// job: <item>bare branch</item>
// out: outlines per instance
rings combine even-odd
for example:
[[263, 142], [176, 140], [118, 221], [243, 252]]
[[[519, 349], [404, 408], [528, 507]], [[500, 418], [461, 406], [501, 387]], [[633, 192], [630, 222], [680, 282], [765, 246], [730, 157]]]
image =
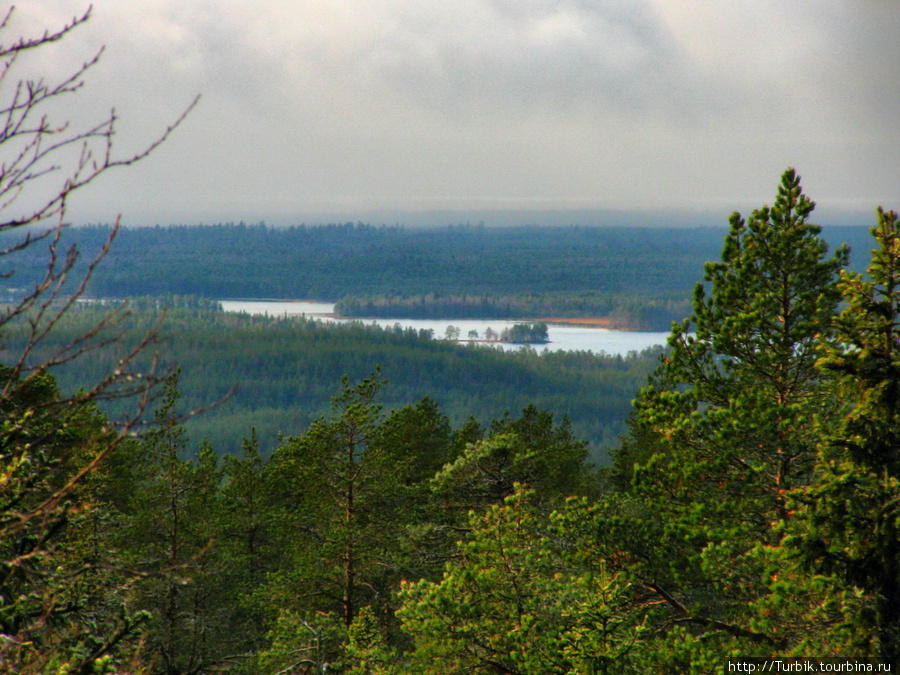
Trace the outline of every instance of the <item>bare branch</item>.
[[[89, 20], [93, 7], [89, 6], [83, 14], [75, 16], [72, 20], [53, 33], [47, 30], [39, 38], [31, 38], [21, 37], [9, 47], [0, 43], [0, 58], [15, 54], [58, 41], [72, 31], [77, 26]], [[0, 31], [6, 29], [15, 10], [15, 6], [11, 6], [8, 10], [0, 23]]]
[[[52, 120], [46, 112], [52, 103], [81, 90], [86, 75], [103, 56], [103, 48], [54, 83], [41, 78], [13, 80], [16, 69], [28, 54], [62, 39], [90, 18], [91, 7], [59, 28], [35, 37], [24, 36], [0, 43], [0, 233], [21, 232], [21, 239], [3, 241], [1, 279], [11, 278], [17, 256], [45, 247], [44, 270], [17, 302], [0, 312], [0, 341], [12, 343], [12, 332], [22, 336], [0, 362], [0, 543], [0, 622], [10, 611], [19, 613], [21, 620], [13, 629], [3, 623], [0, 664], [11, 664], [7, 657], [32, 644], [31, 636], [51, 623], [70, 621], [81, 611], [77, 603], [59, 598], [53, 579], [68, 573], [52, 559], [72, 515], [79, 509], [79, 489], [119, 447], [139, 432], [164, 376], [159, 374], [158, 323], [136, 339], [111, 370], [71, 395], [59, 394], [46, 374], [61, 365], [76, 363], [100, 351], [123, 346], [130, 314], [126, 303], [112, 308], [63, 345], [50, 350], [50, 338], [84, 295], [96, 269], [107, 256], [119, 230], [119, 217], [108, 239], [83, 267], [78, 249], [65, 246], [66, 215], [71, 196], [110, 169], [129, 166], [145, 158], [171, 136], [198, 102], [196, 97], [160, 135], [137, 153], [120, 157], [113, 151], [118, 119], [114, 110], [98, 122], [81, 126]], [[72, 665], [77, 672], [93, 672], [93, 660], [111, 650], [133, 633], [135, 624], [127, 620], [96, 640], [92, 652]], [[132, 402], [131, 410], [114, 421], [96, 413], [95, 403], [124, 398]], [[1, 586], [15, 573], [25, 580], [24, 593]], [[35, 652], [28, 672], [43, 672], [47, 656]], [[59, 438], [74, 430], [76, 447], [58, 450]], [[14, 7], [0, 14], [0, 35], [9, 30]], [[32, 603], [22, 610], [21, 597]]]

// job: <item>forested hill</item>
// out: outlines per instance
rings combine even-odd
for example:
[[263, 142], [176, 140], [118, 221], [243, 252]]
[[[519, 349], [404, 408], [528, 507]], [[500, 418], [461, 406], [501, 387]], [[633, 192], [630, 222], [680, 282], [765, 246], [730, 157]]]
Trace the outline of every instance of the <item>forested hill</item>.
[[[97, 269], [90, 290], [94, 295], [111, 297], [172, 294], [225, 298], [246, 297], [297, 298], [335, 301], [349, 295], [456, 293], [484, 294], [597, 292], [649, 297], [688, 295], [704, 262], [718, 257], [724, 230], [557, 227], [492, 228], [460, 226], [430, 229], [412, 229], [354, 224], [280, 228], [234, 225], [128, 228], [121, 230], [105, 264]], [[95, 226], [70, 229], [65, 236], [83, 251], [97, 251], [110, 232], [108, 227]], [[34, 250], [32, 265], [16, 264], [18, 276], [43, 269], [42, 251]], [[25, 285], [10, 279], [8, 286]]]
[[[488, 347], [460, 346], [411, 330], [387, 329], [359, 324], [329, 325], [301, 318], [256, 317], [222, 312], [187, 298], [142, 298], [129, 300], [129, 317], [116, 341], [117, 348], [92, 354], [54, 372], [63, 392], [75, 393], [87, 378], [98, 377], [115, 368], [122, 354], [133, 347], [159, 319], [158, 304], [168, 307], [159, 342], [162, 367], [179, 365], [181, 372], [179, 388], [185, 410], [209, 407], [236, 385], [237, 390], [230, 399], [188, 423], [189, 432], [197, 439], [208, 439], [219, 454], [240, 454], [242, 440], [254, 426], [263, 455], [276, 446], [280, 435], [296, 435], [329, 410], [329, 402], [344, 374], [356, 381], [369, 375], [377, 364], [388, 383], [381, 400], [390, 409], [414, 403], [427, 396], [437, 402], [453, 424], [462, 426], [470, 417], [485, 425], [508, 412], [514, 414], [531, 404], [570, 421], [577, 437], [589, 442], [595, 463], [607, 463], [606, 451], [616, 443], [629, 413], [631, 399], [657, 363], [660, 348], [625, 357], [584, 352], [550, 352], [542, 355], [529, 348], [510, 353]], [[34, 356], [39, 359], [58, 352], [109, 312], [106, 305], [82, 304], [62, 320]], [[7, 347], [21, 345], [28, 339], [28, 326], [23, 321], [7, 329]], [[121, 412], [113, 401], [104, 408], [114, 414]]]
[[[419, 229], [346, 223], [341, 225], [301, 226], [285, 228], [240, 224], [126, 228], [120, 231], [103, 265], [97, 267], [87, 291], [97, 297], [129, 297], [147, 295], [191, 295], [213, 298], [284, 298], [340, 301], [339, 308], [346, 316], [545, 318], [558, 317], [603, 317], [611, 326], [635, 330], [666, 330], [690, 312], [689, 298], [703, 263], [720, 257], [722, 233], [718, 228], [550, 227], [530, 226], [499, 228], [466, 225]], [[10, 259], [16, 271], [4, 284], [12, 297], [36, 281], [44, 271], [43, 247], [31, 247]], [[109, 226], [88, 226], [66, 230], [62, 246], [77, 245], [85, 267], [111, 234]], [[870, 249], [866, 228], [830, 227], [822, 233], [833, 248], [846, 241], [853, 248], [852, 267], [861, 269]]]
[[[354, 224], [283, 228], [237, 225], [135, 228], [122, 230], [110, 254], [110, 260], [99, 270], [92, 289], [97, 295], [190, 294], [211, 297], [270, 297], [336, 300], [347, 294], [462, 292], [487, 294], [592, 291], [647, 296], [690, 292], [704, 262], [720, 257], [725, 223], [722, 228], [670, 229], [644, 228], [526, 227], [496, 229], [462, 226], [433, 229], [411, 229]], [[823, 233], [833, 246], [846, 242], [863, 255], [856, 257], [866, 263], [870, 246], [867, 228], [829, 228]], [[96, 247], [109, 231], [104, 227], [73, 229], [68, 235]]]
[[[121, 229], [103, 265], [97, 267], [87, 291], [97, 297], [131, 297], [145, 295], [190, 295], [212, 298], [294, 298], [339, 302], [337, 310], [347, 316], [513, 318], [542, 320], [555, 317], [601, 317], [609, 326], [634, 330], [665, 330], [691, 312], [689, 298], [703, 264], [720, 256], [722, 232], [717, 228], [657, 228], [523, 227], [491, 228], [466, 225], [415, 229], [351, 224], [281, 228], [240, 224], [129, 228]], [[15, 274], [4, 281], [12, 300], [44, 273], [43, 247], [29, 247], [15, 261]], [[66, 230], [62, 246], [76, 245], [84, 253], [80, 264], [86, 266], [111, 235], [109, 226], [87, 226]], [[867, 260], [869, 247], [866, 228], [831, 227], [824, 233], [832, 248], [848, 242], [855, 252], [852, 262]]]

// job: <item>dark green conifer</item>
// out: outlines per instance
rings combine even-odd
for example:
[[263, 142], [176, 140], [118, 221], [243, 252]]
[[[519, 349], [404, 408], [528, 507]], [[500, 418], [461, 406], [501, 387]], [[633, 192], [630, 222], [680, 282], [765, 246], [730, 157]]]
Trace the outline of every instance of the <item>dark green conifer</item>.
[[[820, 430], [812, 421], [817, 416], [828, 419], [837, 405], [830, 381], [816, 368], [818, 344], [834, 342], [832, 325], [840, 295], [836, 280], [849, 255], [843, 246], [830, 258], [818, 226], [808, 222], [815, 205], [802, 191], [799, 177], [791, 168], [783, 174], [774, 205], [754, 211], [746, 221], [737, 213], [732, 215], [720, 262], [707, 263], [703, 283], [695, 288], [692, 317], [673, 327], [669, 353], [635, 402], [632, 437], [626, 447], [639, 464], [632, 476], [635, 495], [663, 520], [663, 547], [672, 554], [642, 573], [675, 619], [706, 637], [691, 644], [700, 661], [728, 649], [786, 651], [804, 637], [815, 601], [802, 584], [794, 585], [796, 608], [773, 604], [785, 582], [787, 565], [778, 547], [789, 515], [788, 491], [810, 484]], [[619, 471], [630, 469], [628, 457], [618, 457]]]
[[821, 368], [837, 377], [841, 399], [846, 403], [838, 429], [825, 431], [818, 458], [816, 482], [812, 487], [795, 492], [801, 513], [790, 543], [799, 548], [805, 565], [815, 572], [833, 574], [839, 580], [863, 590], [874, 608], [872, 635], [878, 637], [878, 656], [895, 664], [900, 663], [900, 469], [900, 275], [900, 229], [896, 212], [878, 210], [878, 225], [871, 229], [877, 243], [866, 277], [856, 274], [843, 274], [840, 284], [847, 306], [836, 322], [836, 341], [822, 344]]
[[669, 341], [671, 352], [636, 400], [636, 424], [660, 446], [639, 476], [646, 489], [655, 494], [668, 494], [681, 503], [695, 502], [712, 517], [733, 521], [735, 512], [764, 539], [772, 521], [785, 518], [785, 491], [807, 482], [815, 455], [816, 437], [810, 423], [812, 415], [828, 407], [827, 385], [816, 369], [818, 342], [829, 339], [834, 312], [840, 297], [836, 282], [849, 254], [843, 247], [827, 258], [827, 244], [819, 238], [820, 227], [807, 221], [815, 205], [802, 191], [799, 176], [792, 169], [784, 172], [774, 206], [755, 210], [747, 221], [733, 213], [720, 262], [706, 263], [704, 283], [696, 285], [692, 317], [674, 326]]

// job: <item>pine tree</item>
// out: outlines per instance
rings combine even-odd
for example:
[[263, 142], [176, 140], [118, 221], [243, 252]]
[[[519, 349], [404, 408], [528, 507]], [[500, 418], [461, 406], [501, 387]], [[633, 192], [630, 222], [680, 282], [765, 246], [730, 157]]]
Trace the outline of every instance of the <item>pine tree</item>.
[[219, 493], [220, 508], [217, 528], [216, 551], [222, 567], [215, 581], [230, 590], [230, 597], [225, 606], [228, 627], [223, 632], [233, 646], [231, 653], [249, 652], [259, 647], [263, 640], [265, 613], [255, 600], [255, 594], [263, 584], [267, 573], [274, 569], [279, 548], [274, 540], [272, 518], [273, 506], [270, 502], [265, 463], [259, 453], [255, 427], [249, 437], [244, 439], [241, 457], [225, 456], [223, 472], [224, 480]]
[[219, 490], [221, 475], [217, 457], [208, 444], [201, 444], [195, 460], [187, 460], [188, 439], [177, 409], [179, 370], [167, 379], [163, 400], [154, 414], [154, 428], [146, 434], [135, 470], [137, 480], [121, 542], [140, 578], [135, 583], [135, 603], [152, 613], [147, 640], [149, 650], [156, 663], [156, 672], [174, 674], [202, 672], [229, 654], [229, 646], [234, 637], [227, 634], [226, 612], [223, 608], [230, 600], [218, 581], [222, 573], [219, 549], [214, 545], [219, 525]]
[[[670, 352], [636, 400], [630, 451], [635, 458], [646, 458], [633, 475], [634, 494], [665, 519], [664, 531], [673, 551], [664, 577], [672, 586], [655, 585], [661, 598], [675, 615], [699, 629], [741, 640], [748, 648], [785, 650], [795, 634], [753, 615], [771, 610], [762, 607], [786, 566], [778, 548], [784, 524], [789, 521], [788, 492], [810, 483], [821, 426], [813, 425], [814, 416], [827, 420], [838, 404], [831, 381], [816, 368], [818, 344], [835, 342], [832, 325], [840, 295], [837, 285], [838, 272], [848, 259], [844, 246], [830, 258], [818, 226], [808, 222], [815, 205], [802, 191], [799, 176], [792, 169], [784, 172], [774, 205], [754, 211], [747, 221], [733, 213], [720, 262], [706, 263], [704, 280], [695, 288], [692, 317], [675, 327], [669, 340]], [[618, 457], [620, 471], [629, 464], [628, 457]]]
[[590, 491], [590, 483], [587, 444], [574, 436], [567, 418], [556, 424], [553, 414], [530, 405], [523, 409], [521, 418], [513, 419], [507, 414], [492, 423], [488, 437], [467, 445], [457, 457], [439, 470], [431, 481], [436, 497], [441, 503], [456, 507], [463, 516], [472, 508], [484, 508], [499, 503], [512, 493], [516, 484], [521, 483], [536, 490], [537, 499], [548, 505], [561, 503], [566, 497]]
[[[517, 484], [512, 494], [481, 513], [470, 513], [468, 536], [457, 545], [458, 554], [445, 565], [443, 576], [438, 582], [423, 580], [402, 586], [403, 607], [400, 612], [404, 627], [416, 640], [416, 650], [411, 656], [412, 672], [449, 674], [456, 673], [524, 673], [594, 675], [631, 672], [629, 654], [645, 631], [640, 614], [640, 587], [606, 566], [589, 539], [580, 535], [593, 529], [594, 519], [584, 501], [572, 501], [564, 514], [549, 517], [542, 511], [533, 491]], [[579, 520], [579, 527], [571, 527], [571, 516]]]
[[760, 536], [766, 538], [772, 521], [786, 518], [785, 491], [808, 481], [815, 456], [815, 435], [809, 422], [814, 413], [821, 413], [831, 402], [826, 383], [816, 369], [818, 342], [829, 339], [834, 312], [840, 297], [837, 287], [837, 274], [847, 260], [846, 248], [827, 258], [827, 245], [819, 238], [820, 228], [808, 222], [815, 204], [802, 192], [799, 176], [792, 169], [784, 172], [774, 206], [755, 210], [747, 222], [733, 213], [720, 262], [707, 263], [704, 279], [710, 286], [710, 297], [703, 283], [695, 287], [693, 316], [674, 328], [668, 342], [672, 351], [636, 400], [636, 425], [662, 446], [639, 477], [651, 491], [665, 494], [684, 502], [707, 502], [712, 517], [725, 506], [726, 516], [738, 508]]
[[285, 599], [284, 608], [294, 608], [298, 604], [309, 612], [332, 612], [341, 618], [345, 629], [349, 627], [360, 607], [388, 601], [387, 582], [396, 566], [390, 558], [403, 531], [395, 497], [403, 475], [391, 461], [385, 448], [377, 442], [383, 415], [377, 397], [383, 383], [377, 373], [352, 387], [345, 377], [342, 391], [333, 401], [331, 418], [318, 419], [303, 435], [288, 440], [276, 450], [270, 465], [273, 493], [279, 501], [277, 528], [286, 545], [284, 568], [271, 581], [270, 590]]

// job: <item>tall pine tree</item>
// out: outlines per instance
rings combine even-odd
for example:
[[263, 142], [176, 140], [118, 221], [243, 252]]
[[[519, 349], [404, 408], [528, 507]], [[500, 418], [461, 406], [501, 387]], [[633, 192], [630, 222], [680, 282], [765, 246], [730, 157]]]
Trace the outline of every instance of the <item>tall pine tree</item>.
[[774, 205], [753, 212], [748, 221], [733, 213], [720, 262], [706, 263], [705, 284], [696, 285], [693, 316], [674, 328], [669, 340], [671, 352], [636, 400], [636, 428], [654, 443], [654, 453], [641, 475], [644, 487], [654, 494], [666, 494], [678, 502], [706, 502], [710, 516], [732, 515], [739, 506], [746, 522], [764, 537], [772, 521], [786, 517], [785, 491], [807, 482], [815, 456], [815, 436], [808, 421], [828, 404], [827, 385], [816, 369], [818, 343], [830, 335], [833, 316], [840, 297], [837, 285], [838, 272], [847, 262], [846, 248], [827, 258], [827, 244], [819, 237], [820, 227], [807, 221], [815, 205], [802, 191], [799, 176], [792, 169], [784, 172]]
[[747, 220], [733, 213], [720, 262], [706, 263], [704, 283], [696, 286], [691, 318], [673, 328], [669, 354], [636, 398], [630, 454], [618, 458], [620, 471], [635, 459], [634, 485], [637, 495], [665, 520], [664, 533], [674, 555], [647, 580], [678, 619], [710, 634], [703, 649], [712, 649], [717, 640], [724, 640], [718, 650], [735, 641], [750, 648], [786, 650], [794, 636], [753, 615], [772, 611], [763, 607], [785, 564], [778, 553], [782, 525], [789, 519], [788, 492], [810, 483], [819, 429], [811, 421], [836, 406], [830, 383], [816, 368], [818, 344], [833, 342], [832, 325], [840, 295], [837, 285], [839, 271], [847, 262], [847, 250], [841, 247], [831, 258], [818, 226], [808, 222], [815, 204], [803, 193], [798, 175], [790, 169], [783, 174], [774, 205], [754, 211]]

